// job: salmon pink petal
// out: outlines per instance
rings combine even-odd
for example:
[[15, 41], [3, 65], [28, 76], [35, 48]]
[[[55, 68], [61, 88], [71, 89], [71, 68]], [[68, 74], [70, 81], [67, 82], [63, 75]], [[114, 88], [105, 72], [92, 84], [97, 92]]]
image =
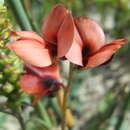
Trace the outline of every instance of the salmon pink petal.
[[44, 46], [38, 42], [34, 40], [21, 40], [17, 41], [8, 45], [7, 47], [10, 49], [18, 56], [27, 63], [33, 65], [37, 67], [43, 67], [51, 65], [51, 58], [49, 54], [49, 50], [44, 48]]
[[96, 67], [101, 65], [105, 63], [110, 60], [116, 51], [121, 48], [124, 43], [127, 42], [127, 39], [119, 39], [121, 40], [116, 40], [111, 43], [108, 44], [104, 46], [98, 51], [94, 54], [89, 56], [86, 60], [87, 60], [87, 63], [85, 67], [84, 68], [84, 69], [88, 69]]
[[115, 40], [112, 42], [107, 44], [106, 46], [108, 46], [112, 44], [112, 43], [118, 45], [124, 45], [127, 41], [128, 43], [128, 39], [117, 39], [119, 40]]
[[95, 52], [99, 49], [104, 45], [105, 39], [104, 33], [102, 29], [94, 20], [87, 18], [80, 17], [76, 19], [75, 18], [75, 23], [79, 32], [80, 35], [84, 43], [84, 46], [88, 46], [87, 47], [89, 51], [89, 54], [91, 54]]
[[47, 95], [47, 92], [43, 87], [41, 83], [41, 79], [38, 77], [34, 75], [28, 74], [21, 76], [20, 81], [20, 86], [24, 92], [33, 96], [34, 96], [34, 99], [32, 105], [36, 105], [37, 103], [42, 97]]
[[21, 40], [22, 39], [31, 40], [35, 40], [44, 44], [46, 44], [42, 37], [41, 37], [34, 32], [28, 31], [21, 31], [19, 32], [12, 32], [10, 33], [14, 36], [19, 36]]
[[59, 58], [64, 57], [66, 53], [67, 53], [70, 48], [72, 44], [74, 39], [75, 27], [73, 20], [73, 19], [70, 13], [65, 17], [63, 24], [62, 24], [58, 33], [58, 43], [57, 47], [58, 51], [57, 49], [58, 56]]
[[56, 36], [57, 38], [57, 33], [59, 29], [59, 28], [61, 25], [64, 19], [68, 12], [68, 10], [62, 5], [58, 5], [52, 9], [48, 17], [45, 21], [43, 25], [42, 32], [43, 30], [43, 37], [50, 42], [55, 43], [57, 39]]
[[41, 77], [50, 76], [54, 78], [55, 79], [61, 79], [60, 74], [59, 66], [56, 62], [50, 66], [46, 67], [39, 68], [37, 67], [32, 66], [27, 64], [25, 65], [25, 69], [26, 69], [28, 73], [34, 73], [32, 74], [36, 73], [35, 74], [40, 76]]
[[83, 44], [82, 46], [82, 41], [76, 28], [75, 27], [74, 37], [71, 47], [70, 47], [68, 52], [67, 53], [65, 57], [70, 61], [75, 64], [82, 66], [83, 65], [82, 62], [82, 48]]
[[40, 83], [41, 79], [38, 77], [34, 75], [27, 75], [29, 74], [21, 76], [20, 81], [20, 86], [23, 90], [25, 93], [33, 95], [40, 94], [44, 91], [43, 87]]

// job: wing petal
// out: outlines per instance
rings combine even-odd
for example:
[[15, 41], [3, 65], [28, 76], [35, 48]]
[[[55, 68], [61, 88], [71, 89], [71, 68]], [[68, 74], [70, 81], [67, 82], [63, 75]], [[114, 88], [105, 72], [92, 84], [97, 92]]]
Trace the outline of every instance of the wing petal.
[[23, 90], [24, 92], [28, 94], [33, 95], [41, 94], [43, 90], [43, 88], [40, 83], [40, 80], [42, 80], [38, 77], [34, 75], [27, 74], [22, 76], [21, 75], [20, 82], [20, 86]]
[[74, 28], [75, 28], [74, 24], [73, 19], [70, 13], [69, 13], [64, 20], [63, 24], [62, 24], [58, 33], [58, 43], [57, 47], [58, 47], [57, 53], [58, 51], [58, 56], [59, 58], [64, 57], [66, 53], [67, 53], [71, 46], [73, 42], [74, 36]]
[[50, 66], [46, 67], [44, 67], [40, 68], [36, 67], [26, 64], [25, 67], [25, 68], [29, 74], [30, 73], [35, 74], [43, 78], [44, 77], [48, 76], [52, 77], [56, 79], [60, 79], [59, 80], [61, 79], [60, 73], [60, 69], [58, 63], [55, 63]]
[[34, 40], [21, 40], [17, 41], [8, 45], [7, 47], [10, 49], [18, 56], [24, 61], [29, 64], [33, 65], [37, 67], [43, 67], [51, 65], [52, 61], [51, 63], [51, 58], [49, 52], [49, 50], [45, 48], [44, 47], [43, 45], [38, 42]]
[[19, 36], [21, 40], [22, 39], [31, 40], [35, 40], [44, 44], [46, 44], [42, 37], [41, 37], [34, 32], [30, 31], [20, 31], [18, 32], [11, 32], [11, 35], [15, 36]]
[[104, 46], [98, 51], [94, 54], [89, 56], [86, 60], [87, 60], [87, 64], [86, 65], [83, 69], [87, 69], [94, 68], [103, 64], [110, 60], [112, 57], [116, 52], [118, 50], [122, 47], [123, 44], [127, 42], [127, 39], [118, 39], [120, 40], [116, 40], [111, 43], [108, 44]]
[[75, 28], [74, 32], [75, 30], [74, 34], [74, 38], [71, 46], [65, 57], [70, 61], [75, 64], [82, 66], [83, 65], [82, 60], [83, 62], [82, 58], [83, 60], [82, 55], [82, 51], [83, 43], [76, 28]]

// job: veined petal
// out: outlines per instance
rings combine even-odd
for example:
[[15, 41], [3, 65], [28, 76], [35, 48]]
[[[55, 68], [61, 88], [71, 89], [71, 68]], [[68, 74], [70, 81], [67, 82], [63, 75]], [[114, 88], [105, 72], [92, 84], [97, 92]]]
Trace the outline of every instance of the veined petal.
[[105, 39], [104, 33], [102, 29], [94, 20], [87, 18], [80, 17], [76, 19], [75, 18], [75, 23], [81, 37], [83, 41], [85, 46], [87, 46], [88, 50], [89, 50], [89, 54], [91, 54], [95, 52], [99, 49], [104, 45]]
[[38, 77], [34, 75], [31, 75], [27, 74], [22, 76], [21, 75], [20, 82], [20, 86], [23, 90], [25, 93], [30, 94], [34, 96], [35, 95], [40, 94], [45, 91], [43, 87], [40, 82], [41, 79]]
[[57, 6], [53, 8], [48, 16], [48, 17], [45, 21], [43, 25], [42, 32], [43, 30], [43, 37], [47, 39], [45, 40], [51, 41], [49, 42], [55, 43], [57, 40], [57, 34], [60, 27], [64, 19], [68, 12], [68, 10], [62, 5], [57, 5]]
[[52, 61], [51, 63], [51, 58], [49, 52], [49, 50], [44, 48], [44, 46], [38, 42], [34, 40], [20, 40], [18, 41], [17, 41], [8, 45], [7, 47], [10, 49], [18, 56], [24, 61], [29, 64], [33, 65], [37, 67], [43, 67], [51, 65]]
[[82, 66], [83, 65], [82, 60], [82, 49], [83, 43], [76, 28], [75, 28], [74, 32], [74, 36], [72, 44], [67, 53], [65, 57], [70, 61], [75, 64]]
[[10, 33], [14, 36], [18, 36], [21, 38], [19, 39], [31, 40], [35, 40], [41, 43], [46, 44], [42, 37], [41, 37], [34, 32], [28, 31], [20, 31], [18, 32], [12, 32]]
[[86, 60], [87, 60], [87, 64], [86, 65], [83, 69], [88, 69], [96, 67], [101, 65], [105, 63], [111, 59], [111, 58], [117, 50], [121, 48], [124, 43], [127, 42], [127, 39], [118, 39], [120, 40], [116, 40], [111, 43], [108, 44], [104, 46], [98, 51], [92, 55], [89, 56]]
[[46, 67], [39, 68], [37, 67], [32, 66], [27, 64], [25, 65], [25, 69], [26, 69], [28, 73], [30, 73], [34, 74], [34, 73], [39, 76], [43, 78], [44, 77], [45, 79], [46, 75], [48, 77], [49, 76], [54, 78], [55, 79], [59, 79], [60, 80], [61, 79], [59, 66], [56, 62], [50, 66]]

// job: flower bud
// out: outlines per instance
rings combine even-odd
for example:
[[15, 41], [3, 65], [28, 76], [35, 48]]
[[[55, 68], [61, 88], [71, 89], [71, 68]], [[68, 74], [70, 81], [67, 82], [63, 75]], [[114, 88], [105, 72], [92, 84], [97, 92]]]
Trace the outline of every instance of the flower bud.
[[58, 91], [57, 95], [57, 99], [59, 104], [62, 109], [63, 105], [63, 101], [64, 93], [63, 89], [62, 89]]
[[70, 108], [67, 108], [66, 113], [66, 125], [70, 128], [74, 127], [75, 123], [72, 113], [72, 112]]
[[6, 93], [11, 93], [13, 91], [14, 87], [11, 85], [13, 84], [7, 83], [3, 86], [3, 91]]

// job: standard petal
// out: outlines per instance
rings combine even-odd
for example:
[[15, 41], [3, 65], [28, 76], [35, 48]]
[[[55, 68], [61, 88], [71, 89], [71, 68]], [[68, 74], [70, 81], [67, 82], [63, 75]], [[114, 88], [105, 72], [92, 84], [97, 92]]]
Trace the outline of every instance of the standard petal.
[[40, 78], [34, 75], [30, 75], [29, 74], [21, 76], [20, 81], [20, 86], [23, 90], [24, 92], [28, 94], [35, 95], [40, 94], [45, 91], [43, 88], [43, 87], [40, 82], [42, 80]]
[[72, 44], [67, 53], [65, 57], [70, 61], [75, 64], [82, 66], [83, 65], [82, 60], [82, 45], [83, 47], [82, 43], [83, 43], [76, 28], [75, 27], [74, 38]]
[[43, 78], [44, 77], [50, 76], [51, 77], [55, 79], [59, 79], [60, 80], [61, 79], [59, 65], [56, 63], [53, 64], [53, 65], [46, 67], [44, 67], [40, 68], [32, 66], [27, 64], [25, 65], [25, 69], [26, 69], [28, 73], [30, 73], [34, 74], [34, 73], [39, 76]]
[[19, 32], [12, 32], [10, 33], [14, 36], [18, 36], [21, 38], [19, 39], [31, 40], [35, 40], [41, 43], [46, 44], [42, 37], [41, 37], [34, 32], [28, 31], [21, 31]]
[[18, 56], [27, 63], [33, 65], [37, 67], [43, 67], [51, 65], [52, 61], [51, 63], [51, 58], [49, 54], [49, 50], [44, 48], [44, 46], [38, 42], [34, 40], [21, 40], [17, 41], [8, 45], [7, 47], [10, 49]]
[[93, 20], [92, 19], [79, 17], [80, 18], [75, 19], [75, 23], [81, 37], [84, 43], [84, 46], [87, 46], [89, 51], [89, 54], [91, 54], [95, 52], [99, 49], [104, 45], [105, 39], [104, 33], [101, 27]]
[[68, 10], [62, 5], [58, 5], [52, 9], [48, 17], [45, 21], [43, 25], [42, 32], [43, 30], [43, 37], [47, 39], [45, 40], [51, 41], [49, 42], [55, 43], [57, 40], [57, 33], [59, 29], [59, 28], [61, 25], [64, 19], [68, 12]]
[[83, 69], [88, 69], [96, 67], [101, 65], [105, 63], [111, 59], [111, 58], [117, 50], [121, 48], [124, 43], [127, 42], [127, 39], [119, 39], [121, 40], [116, 40], [111, 43], [108, 44], [104, 46], [98, 51], [94, 54], [89, 56], [86, 60], [87, 60], [87, 64], [86, 65]]

